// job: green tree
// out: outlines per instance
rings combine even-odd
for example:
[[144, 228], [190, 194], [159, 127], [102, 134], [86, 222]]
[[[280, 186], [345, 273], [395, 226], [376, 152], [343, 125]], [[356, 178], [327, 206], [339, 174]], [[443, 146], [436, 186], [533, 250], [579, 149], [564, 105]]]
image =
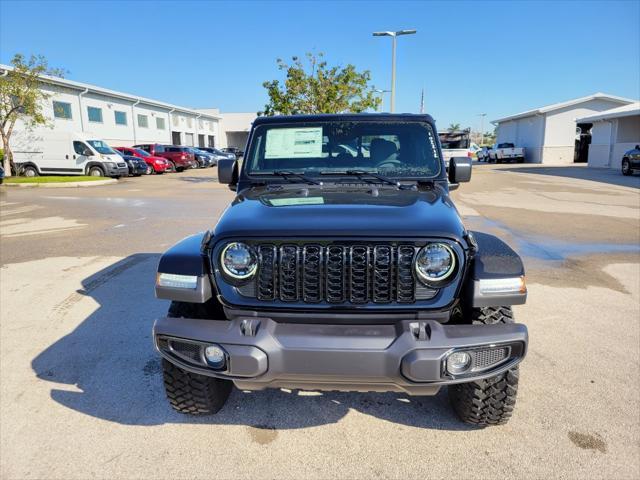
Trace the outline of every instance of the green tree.
[[47, 119], [43, 113], [43, 102], [51, 96], [40, 88], [40, 76], [45, 75], [63, 76], [63, 70], [49, 68], [47, 60], [42, 56], [31, 55], [28, 61], [22, 54], [16, 54], [10, 62], [14, 68], [0, 74], [0, 134], [2, 138], [4, 154], [3, 164], [6, 176], [10, 176], [15, 170], [13, 162], [13, 155], [9, 143], [17, 120], [21, 120], [27, 128], [32, 128], [38, 125], [43, 125], [48, 123]]
[[375, 95], [375, 88], [370, 85], [371, 75], [369, 71], [358, 72], [354, 65], [328, 67], [322, 53], [315, 55], [311, 53], [307, 53], [308, 70], [299, 57], [292, 57], [293, 63], [289, 65], [281, 59], [277, 60], [278, 69], [287, 73], [283, 83], [279, 80], [265, 81], [262, 86], [267, 90], [269, 102], [259, 115], [334, 113], [350, 112], [357, 113], [371, 109], [376, 110], [382, 100]]
[[448, 131], [452, 133], [461, 129], [461, 125], [458, 123], [451, 123], [448, 128]]

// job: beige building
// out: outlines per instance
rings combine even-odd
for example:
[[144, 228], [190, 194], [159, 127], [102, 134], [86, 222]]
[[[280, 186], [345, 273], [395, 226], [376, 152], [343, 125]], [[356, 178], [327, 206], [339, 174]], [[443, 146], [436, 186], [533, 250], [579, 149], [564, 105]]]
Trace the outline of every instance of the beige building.
[[216, 147], [224, 148], [225, 147], [235, 147], [244, 151], [246, 146], [250, 129], [253, 121], [257, 116], [256, 112], [222, 113], [219, 109], [214, 108], [200, 109], [198, 111], [211, 115], [220, 117], [219, 128], [219, 137], [217, 138]]
[[611, 168], [620, 169], [622, 157], [625, 152], [640, 144], [640, 101], [634, 103], [577, 119], [576, 123], [580, 125], [591, 125], [591, 142], [588, 148], [588, 163], [590, 167]]
[[[513, 142], [516, 147], [525, 147], [525, 162], [530, 163], [541, 163], [553, 165], [573, 164], [576, 147], [576, 118], [584, 117], [614, 108], [631, 104], [633, 100], [602, 93], [595, 94], [530, 110], [491, 121], [497, 128], [497, 143]], [[586, 161], [586, 158], [577, 157], [577, 161]]]

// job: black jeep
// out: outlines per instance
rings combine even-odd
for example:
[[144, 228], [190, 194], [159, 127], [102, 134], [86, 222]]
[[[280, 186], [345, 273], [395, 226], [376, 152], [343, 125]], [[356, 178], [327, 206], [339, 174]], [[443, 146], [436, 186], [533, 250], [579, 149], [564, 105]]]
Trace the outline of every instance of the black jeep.
[[179, 412], [201, 414], [218, 412], [234, 384], [245, 391], [272, 388], [354, 391], [395, 391], [413, 395], [433, 395], [446, 385], [453, 407], [463, 421], [482, 426], [506, 422], [512, 413], [517, 395], [518, 367], [527, 350], [527, 327], [513, 322], [512, 306], [526, 301], [523, 265], [518, 255], [497, 237], [466, 230], [448, 192], [471, 179], [471, 160], [466, 157], [453, 158], [447, 175], [434, 122], [429, 115], [362, 114], [262, 117], [254, 121], [243, 166], [231, 159], [218, 161], [219, 181], [238, 193], [213, 230], [187, 237], [160, 258], [156, 287], [157, 298], [173, 300], [167, 316], [154, 322], [154, 342], [163, 359], [164, 381], [169, 402]]

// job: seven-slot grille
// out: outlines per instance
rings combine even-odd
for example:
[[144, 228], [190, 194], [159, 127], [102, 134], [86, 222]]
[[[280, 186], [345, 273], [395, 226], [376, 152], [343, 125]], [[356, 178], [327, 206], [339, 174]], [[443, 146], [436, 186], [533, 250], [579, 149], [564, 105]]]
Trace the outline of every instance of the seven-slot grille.
[[[374, 245], [362, 244], [345, 245], [339, 244], [322, 245], [318, 244], [260, 244], [255, 247], [259, 257], [259, 266], [256, 284], [256, 295], [258, 299], [268, 301], [278, 300], [288, 302], [303, 301], [309, 303], [327, 302], [335, 304], [342, 303], [363, 304], [371, 302], [376, 303], [411, 303], [416, 300], [415, 293], [416, 287], [413, 272], [413, 260], [418, 248], [412, 245], [378, 244]], [[429, 289], [424, 298], [432, 298], [438, 291]]]

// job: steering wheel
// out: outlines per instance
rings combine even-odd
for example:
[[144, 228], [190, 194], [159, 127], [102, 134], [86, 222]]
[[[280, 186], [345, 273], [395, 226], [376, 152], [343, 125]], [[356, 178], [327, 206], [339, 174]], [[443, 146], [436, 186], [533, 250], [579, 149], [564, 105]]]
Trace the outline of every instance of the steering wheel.
[[401, 161], [396, 159], [386, 159], [376, 165], [376, 168], [380, 168], [384, 169], [385, 168], [392, 168], [403, 165]]

